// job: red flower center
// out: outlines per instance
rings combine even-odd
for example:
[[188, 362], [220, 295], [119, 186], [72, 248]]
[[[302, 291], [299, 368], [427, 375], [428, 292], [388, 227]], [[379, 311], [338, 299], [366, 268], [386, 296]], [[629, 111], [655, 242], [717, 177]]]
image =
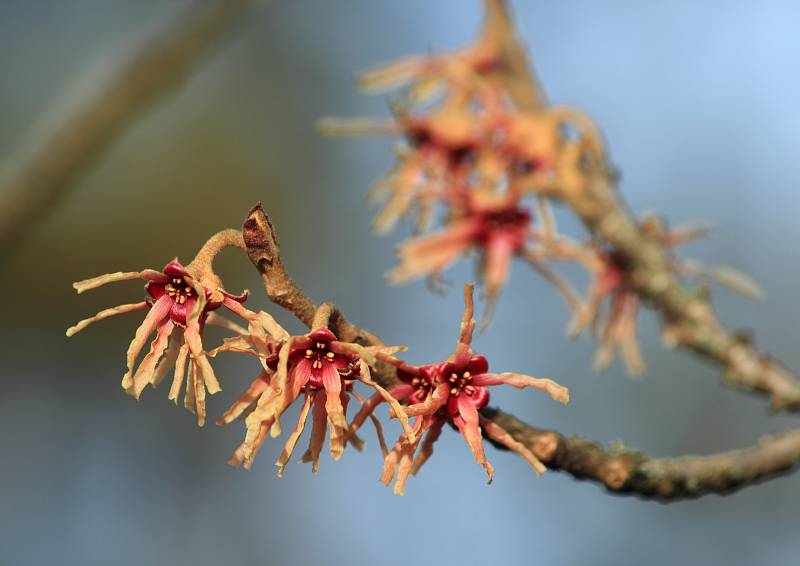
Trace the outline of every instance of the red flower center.
[[164, 286], [164, 292], [178, 304], [183, 305], [188, 300], [196, 296], [195, 290], [181, 278], [174, 277], [172, 281]]
[[485, 357], [478, 355], [473, 355], [466, 363], [457, 366], [454, 362], [443, 362], [438, 368], [438, 378], [440, 382], [446, 383], [449, 388], [449, 398], [447, 404], [447, 411], [450, 416], [458, 415], [459, 411], [458, 407], [459, 399], [467, 399], [477, 409], [483, 408], [488, 404], [490, 395], [486, 387], [472, 384], [474, 376], [485, 374], [488, 370], [488, 363]]
[[432, 391], [435, 381], [435, 366], [431, 365], [426, 365], [418, 368], [412, 373], [399, 369], [397, 372], [398, 379], [412, 386], [413, 390], [407, 398], [411, 404], [424, 402]]
[[318, 341], [305, 350], [304, 357], [311, 361], [312, 370], [321, 370], [323, 367], [323, 363], [333, 363], [337, 355], [329, 349], [327, 343]]
[[478, 243], [484, 246], [491, 240], [498, 238], [508, 239], [512, 248], [516, 250], [522, 247], [527, 239], [528, 229], [531, 219], [531, 214], [526, 210], [518, 208], [513, 208], [482, 213], [481, 228], [477, 236]]

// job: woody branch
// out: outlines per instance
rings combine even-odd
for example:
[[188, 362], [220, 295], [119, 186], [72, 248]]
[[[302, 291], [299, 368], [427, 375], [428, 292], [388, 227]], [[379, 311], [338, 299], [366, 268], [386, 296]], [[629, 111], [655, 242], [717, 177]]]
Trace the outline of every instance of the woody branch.
[[[617, 446], [606, 448], [596, 442], [580, 437], [566, 437], [555, 431], [534, 427], [510, 414], [494, 408], [487, 408], [482, 411], [484, 417], [504, 428], [529, 449], [552, 470], [563, 471], [577, 478], [597, 482], [613, 492], [670, 501], [713, 493], [723, 493], [752, 484], [793, 468], [800, 462], [800, 431], [792, 431], [761, 439], [755, 446], [742, 450], [707, 456], [685, 456], [663, 459], [652, 458], [644, 453]], [[274, 227], [259, 202], [249, 213], [244, 223], [243, 232], [247, 254], [261, 275], [268, 295], [272, 301], [286, 309], [310, 328], [317, 306], [296, 284], [283, 265]], [[378, 337], [348, 321], [337, 308], [332, 307], [330, 327], [344, 339], [368, 345], [383, 345]], [[372, 376], [380, 384], [387, 388], [397, 383], [396, 370], [387, 364], [379, 364]]]

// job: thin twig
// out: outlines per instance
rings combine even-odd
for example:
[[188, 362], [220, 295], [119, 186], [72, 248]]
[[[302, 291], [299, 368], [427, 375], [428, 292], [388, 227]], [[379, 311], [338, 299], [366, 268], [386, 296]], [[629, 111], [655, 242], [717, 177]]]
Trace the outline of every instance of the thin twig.
[[144, 42], [140, 50], [131, 54], [126, 61], [115, 62], [113, 77], [93, 87], [94, 92], [82, 99], [80, 106], [67, 108], [60, 102], [55, 105], [52, 120], [36, 129], [36, 134], [3, 164], [0, 182], [0, 254], [7, 255], [11, 250], [11, 246], [23, 237], [43, 218], [74, 183], [121, 133], [152, 104], [181, 85], [211, 46], [220, 39], [253, 0], [198, 0], [169, 25]]

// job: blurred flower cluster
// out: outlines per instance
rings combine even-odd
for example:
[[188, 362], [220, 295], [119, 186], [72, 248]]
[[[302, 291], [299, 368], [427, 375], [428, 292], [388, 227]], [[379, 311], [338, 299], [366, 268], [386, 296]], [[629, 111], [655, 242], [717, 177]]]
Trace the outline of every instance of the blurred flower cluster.
[[[156, 387], [174, 367], [174, 375], [168, 398], [176, 402], [185, 381], [185, 407], [196, 413], [200, 427], [206, 418], [206, 393], [214, 394], [222, 390], [209, 360], [226, 351], [248, 355], [259, 360], [260, 371], [245, 391], [217, 421], [224, 426], [242, 417], [247, 432], [228, 462], [250, 468], [266, 437], [282, 435], [281, 418], [294, 403], [301, 403], [299, 418], [286, 440], [276, 464], [281, 477], [310, 418], [312, 422], [308, 448], [300, 460], [311, 463], [316, 474], [326, 434], [332, 459], [339, 460], [348, 442], [360, 450], [364, 443], [356, 434], [368, 417], [374, 423], [385, 460], [382, 480], [388, 484], [396, 474], [395, 493], [402, 494], [406, 478], [428, 458], [444, 424], [449, 422], [462, 434], [478, 462], [484, 466], [491, 482], [493, 470], [483, 454], [482, 429], [489, 438], [519, 453], [541, 473], [545, 468], [531, 451], [477, 411], [489, 402], [488, 386], [500, 384], [538, 388], [566, 404], [569, 392], [554, 382], [513, 373], [491, 374], [485, 357], [473, 354], [470, 346], [474, 327], [472, 286], [465, 286], [466, 305], [456, 352], [441, 364], [413, 367], [394, 356], [406, 347], [362, 344], [339, 340], [329, 326], [337, 308], [327, 303], [317, 308], [309, 333], [292, 337], [269, 313], [252, 311], [242, 306], [248, 294], [234, 295], [226, 291], [211, 267], [213, 256], [202, 252], [185, 268], [176, 258], [160, 271], [116, 272], [73, 284], [79, 293], [113, 282], [138, 279], [145, 280], [145, 300], [104, 310], [66, 330], [69, 337], [95, 322], [124, 312], [147, 311], [127, 352], [127, 370], [122, 379], [122, 389], [138, 399], [147, 385]], [[392, 417], [398, 419], [404, 431], [391, 451], [386, 447], [382, 426], [373, 411], [382, 403], [387, 403]], [[206, 350], [202, 339], [207, 323], [219, 326], [234, 334], [213, 350]], [[396, 374], [388, 391], [372, 379], [372, 371], [379, 361]], [[347, 418], [348, 406], [354, 397], [362, 406], [352, 421]], [[367, 399], [355, 390], [358, 382], [375, 392]], [[222, 306], [239, 319], [238, 323], [214, 312]], [[203, 249], [220, 250], [213, 237]], [[147, 340], [153, 337], [149, 351], [142, 356]], [[424, 435], [419, 457], [412, 462]]]
[[[375, 232], [386, 233], [404, 217], [411, 217], [416, 235], [398, 247], [399, 264], [386, 276], [394, 284], [426, 276], [438, 289], [443, 271], [462, 257], [474, 252], [478, 259], [478, 276], [486, 301], [482, 326], [488, 324], [515, 257], [527, 263], [560, 293], [573, 314], [568, 333], [575, 336], [589, 329], [599, 344], [594, 365], [599, 371], [608, 367], [618, 349], [629, 373], [638, 376], [644, 369], [636, 338], [636, 321], [640, 297], [630, 282], [630, 270], [623, 257], [594, 234], [574, 240], [558, 233], [551, 203], [581, 193], [592, 171], [610, 175], [603, 138], [591, 119], [576, 109], [546, 105], [543, 100], [524, 108], [515, 102], [507, 69], [509, 62], [496, 27], [498, 2], [487, 2], [486, 29], [473, 44], [456, 52], [407, 58], [367, 72], [360, 78], [360, 86], [369, 93], [397, 89], [390, 101], [392, 120], [325, 118], [319, 125], [324, 134], [344, 136], [383, 135], [401, 136], [405, 142], [396, 149], [397, 164], [370, 191], [371, 200], [384, 203], [374, 222]], [[717, 280], [753, 297], [759, 294], [756, 284], [728, 267], [705, 269], [699, 263], [674, 259], [674, 274]], [[670, 247], [707, 233], [703, 226], [662, 235], [663, 222], [654, 215], [642, 220], [643, 233]], [[567, 279], [550, 267], [550, 262], [575, 262], [591, 277], [585, 299]]]

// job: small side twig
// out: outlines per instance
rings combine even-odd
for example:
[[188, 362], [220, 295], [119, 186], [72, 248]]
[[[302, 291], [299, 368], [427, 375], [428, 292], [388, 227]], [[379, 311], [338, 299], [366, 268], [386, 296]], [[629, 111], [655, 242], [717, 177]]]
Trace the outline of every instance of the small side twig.
[[[317, 306], [296, 284], [286, 270], [281, 259], [279, 246], [273, 225], [263, 209], [263, 205], [259, 202], [249, 212], [244, 222], [242, 232], [248, 257], [261, 275], [265, 289], [270, 300], [289, 311], [309, 328], [313, 327]], [[337, 335], [339, 339], [364, 345], [384, 345], [375, 335], [348, 322], [336, 306], [330, 304], [331, 311], [327, 321], [328, 325]]]

